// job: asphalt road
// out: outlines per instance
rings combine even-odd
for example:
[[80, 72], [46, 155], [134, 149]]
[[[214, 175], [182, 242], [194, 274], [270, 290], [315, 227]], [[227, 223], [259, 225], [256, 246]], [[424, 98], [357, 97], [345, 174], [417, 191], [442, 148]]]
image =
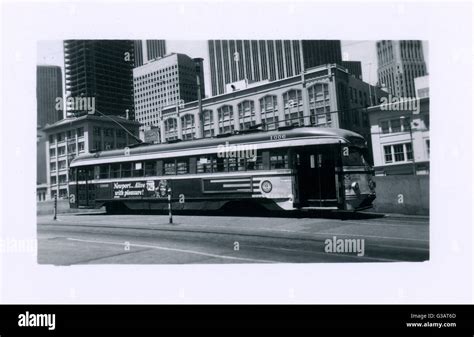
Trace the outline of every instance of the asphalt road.
[[424, 261], [429, 260], [429, 221], [423, 218], [350, 216], [328, 218], [307, 214], [288, 215], [272, 217], [202, 214], [174, 215], [173, 224], [169, 224], [167, 215], [146, 214], [109, 215], [103, 214], [60, 214], [55, 222], [51, 216], [38, 216], [38, 262], [42, 264], [67, 265], [82, 264], [169, 264], [240, 263], [303, 263], [326, 262], [379, 262]]

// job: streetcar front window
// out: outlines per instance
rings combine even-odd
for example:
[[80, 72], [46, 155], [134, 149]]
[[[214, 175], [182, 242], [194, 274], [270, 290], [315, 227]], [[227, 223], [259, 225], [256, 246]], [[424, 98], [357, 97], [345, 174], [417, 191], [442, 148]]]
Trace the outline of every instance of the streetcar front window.
[[356, 147], [349, 147], [348, 149], [348, 153], [343, 153], [343, 165], [346, 166], [368, 166], [367, 162], [364, 157], [364, 150]]

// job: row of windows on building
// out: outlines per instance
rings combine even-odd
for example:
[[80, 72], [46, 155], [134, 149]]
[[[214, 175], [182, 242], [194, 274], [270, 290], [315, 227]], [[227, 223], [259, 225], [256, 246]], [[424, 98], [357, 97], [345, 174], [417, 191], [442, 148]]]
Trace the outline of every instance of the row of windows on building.
[[135, 82], [140, 82], [138, 83], [150, 81], [155, 78], [159, 76], [164, 76], [168, 77], [172, 70], [175, 70], [173, 73], [175, 72], [178, 67], [176, 64], [169, 67], [158, 69], [156, 71], [145, 74], [134, 78]]
[[49, 141], [50, 143], [54, 143], [55, 141], [60, 142], [66, 140], [66, 138], [69, 139], [77, 137], [83, 137], [84, 135], [84, 129], [85, 128], [81, 127], [74, 130], [69, 130], [65, 132], [60, 132], [56, 134], [51, 134], [49, 137]]
[[[84, 142], [82, 141], [77, 143], [77, 149], [76, 147], [76, 143], [68, 144], [67, 147], [67, 153], [71, 154], [72, 153], [76, 154], [77, 152], [81, 153], [85, 151]], [[49, 155], [51, 159], [54, 159], [57, 155], [58, 157], [65, 156], [66, 154], [66, 146], [64, 145], [65, 146], [60, 146], [56, 148], [50, 148], [49, 151]]]
[[415, 131], [422, 130], [429, 130], [429, 114], [422, 114], [421, 119], [423, 122], [424, 126], [420, 125], [416, 126], [412, 124], [411, 118], [407, 117], [399, 118], [395, 118], [387, 120], [382, 120], [380, 123], [380, 127], [382, 134], [387, 134], [403, 132], [408, 132], [411, 130]]
[[[284, 150], [269, 151], [268, 160], [265, 164], [261, 153], [257, 153], [255, 157], [251, 158], [242, 157], [238, 158], [222, 158], [214, 154], [197, 156], [198, 157], [186, 157], [162, 160], [153, 160], [99, 165], [85, 169], [79, 169], [77, 176], [77, 180], [81, 181], [85, 179], [101, 179], [118, 178], [141, 177], [176, 175], [210, 173], [234, 172], [243, 171], [250, 171], [268, 169], [289, 169], [288, 151]], [[75, 175], [75, 171], [70, 179], [76, 179]]]
[[[217, 122], [219, 134], [223, 134], [231, 132], [235, 130], [234, 118], [238, 118], [240, 130], [245, 130], [257, 124], [255, 102], [252, 100], [245, 100], [237, 103], [237, 111], [234, 113], [234, 106], [230, 105], [223, 105], [217, 108], [217, 116], [218, 120], [214, 121], [213, 109], [203, 109], [203, 123], [204, 137], [210, 137], [214, 136], [214, 123]], [[331, 117], [329, 93], [327, 84], [316, 84], [308, 89], [309, 97], [310, 119], [310, 124], [320, 126], [331, 126], [332, 117]], [[293, 89], [283, 93], [283, 105], [284, 121], [285, 125], [294, 125], [301, 126], [305, 124], [304, 119], [302, 95], [302, 91], [298, 89]], [[260, 115], [261, 122], [267, 125], [268, 129], [274, 129], [278, 127], [279, 119], [279, 112], [278, 99], [277, 95], [268, 95], [259, 99]], [[181, 117], [183, 139], [191, 139], [195, 137], [195, 119], [193, 114], [188, 114]], [[173, 117], [164, 120], [165, 132], [165, 140], [172, 140], [177, 138], [177, 119]]]
[[120, 138], [124, 138], [126, 137], [126, 133], [124, 130], [120, 129], [109, 128], [93, 127], [93, 135], [97, 137], [101, 136], [108, 137], [114, 137], [114, 133], [115, 133], [115, 137]]

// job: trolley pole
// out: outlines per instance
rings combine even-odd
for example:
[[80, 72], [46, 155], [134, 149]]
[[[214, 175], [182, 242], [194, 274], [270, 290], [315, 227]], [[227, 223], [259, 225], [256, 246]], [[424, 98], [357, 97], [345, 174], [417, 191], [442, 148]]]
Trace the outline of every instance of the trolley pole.
[[173, 224], [172, 210], [171, 197], [171, 188], [168, 188], [168, 203], [169, 219], [169, 224]]
[[53, 220], [57, 220], [57, 192], [54, 196], [54, 213]]

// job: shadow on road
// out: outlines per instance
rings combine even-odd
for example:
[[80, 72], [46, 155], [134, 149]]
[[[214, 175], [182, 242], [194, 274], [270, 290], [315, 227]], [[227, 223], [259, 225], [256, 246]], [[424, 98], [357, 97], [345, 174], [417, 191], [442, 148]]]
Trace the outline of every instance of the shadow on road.
[[[276, 218], [319, 218], [343, 220], [357, 220], [383, 218], [384, 214], [369, 213], [348, 211], [330, 210], [305, 210], [283, 211], [274, 211], [258, 208], [247, 208], [231, 207], [223, 209], [210, 211], [208, 210], [183, 210], [173, 209], [173, 215], [196, 216], [204, 216], [215, 217], [219, 216], [234, 217], [253, 217]], [[78, 213], [72, 215], [76, 216], [86, 216], [123, 215], [168, 215], [168, 211], [158, 210], [135, 210], [125, 209], [127, 210], [116, 211], [112, 213], [103, 212], [91, 213]]]

